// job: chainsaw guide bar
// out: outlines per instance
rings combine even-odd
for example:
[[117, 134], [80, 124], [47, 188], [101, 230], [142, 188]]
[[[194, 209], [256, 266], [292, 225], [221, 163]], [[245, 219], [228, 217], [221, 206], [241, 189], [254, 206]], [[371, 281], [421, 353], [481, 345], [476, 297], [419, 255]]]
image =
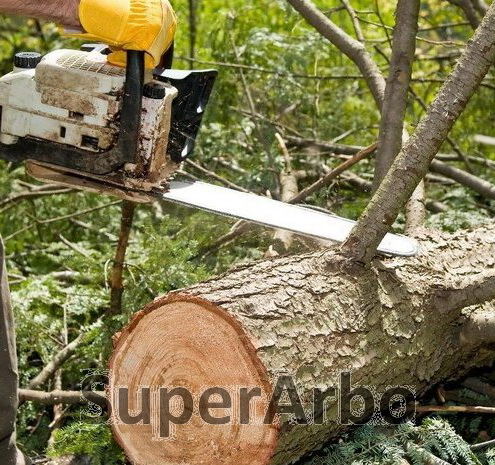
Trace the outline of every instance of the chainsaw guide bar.
[[[330, 214], [264, 197], [198, 181], [190, 182], [172, 181], [168, 192], [154, 197], [230, 217], [242, 219], [265, 226], [291, 231], [298, 234], [315, 238], [337, 242], [345, 242], [356, 222]], [[407, 237], [388, 233], [378, 247], [378, 251], [383, 253], [402, 256], [412, 256], [417, 254], [419, 246], [416, 240]]]
[[[85, 176], [76, 171], [71, 172], [54, 165], [44, 164], [30, 160], [26, 164], [26, 169], [29, 174], [37, 179], [97, 193], [110, 194], [133, 202], [145, 203], [155, 200], [171, 202], [234, 218], [241, 219], [269, 227], [286, 230], [309, 237], [336, 242], [344, 242], [357, 222], [308, 208], [289, 204], [268, 198], [198, 181], [194, 182], [171, 181], [167, 187], [153, 189], [149, 191], [141, 191], [131, 186], [125, 187], [122, 180], [110, 177], [93, 177]], [[378, 248], [378, 252], [403, 256], [412, 256], [418, 252], [418, 243], [414, 240], [402, 235], [387, 234]]]

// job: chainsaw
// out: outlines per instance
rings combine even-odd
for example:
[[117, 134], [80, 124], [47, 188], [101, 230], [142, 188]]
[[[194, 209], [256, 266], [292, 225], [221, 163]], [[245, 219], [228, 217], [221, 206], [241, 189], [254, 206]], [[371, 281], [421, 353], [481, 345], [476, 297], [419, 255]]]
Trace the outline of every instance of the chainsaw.
[[[0, 157], [11, 162], [25, 162], [27, 172], [36, 179], [88, 191], [112, 195], [135, 202], [168, 201], [320, 239], [341, 242], [347, 238], [355, 222], [316, 210], [202, 182], [185, 182], [174, 180], [173, 175], [193, 152], [195, 141], [217, 74], [216, 70], [174, 70], [167, 66], [150, 71], [144, 69], [144, 52], [128, 51], [126, 69], [107, 63], [109, 48], [101, 44], [86, 44], [79, 50], [56, 50], [43, 56], [32, 52], [16, 53], [13, 71], [0, 78]], [[380, 252], [396, 255], [409, 256], [417, 253], [418, 246], [415, 240], [399, 235], [387, 234], [378, 248]]]

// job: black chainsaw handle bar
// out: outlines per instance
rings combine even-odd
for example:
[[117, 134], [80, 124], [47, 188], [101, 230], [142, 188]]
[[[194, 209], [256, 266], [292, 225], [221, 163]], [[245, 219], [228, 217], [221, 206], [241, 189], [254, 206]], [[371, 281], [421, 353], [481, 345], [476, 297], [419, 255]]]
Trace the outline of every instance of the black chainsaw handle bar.
[[[125, 79], [123, 100], [121, 112], [120, 130], [119, 139], [120, 149], [124, 159], [128, 163], [132, 163], [137, 162], [137, 153], [139, 140], [142, 105], [142, 101], [144, 82], [145, 52], [130, 50], [127, 53], [126, 79]], [[174, 44], [173, 42], [167, 51], [162, 58], [163, 68], [171, 68], [174, 52]]]
[[137, 162], [137, 153], [139, 140], [144, 82], [145, 52], [130, 50], [127, 53], [126, 77], [124, 87], [124, 92], [120, 120], [120, 129], [119, 140], [120, 150], [126, 163], [133, 163]]

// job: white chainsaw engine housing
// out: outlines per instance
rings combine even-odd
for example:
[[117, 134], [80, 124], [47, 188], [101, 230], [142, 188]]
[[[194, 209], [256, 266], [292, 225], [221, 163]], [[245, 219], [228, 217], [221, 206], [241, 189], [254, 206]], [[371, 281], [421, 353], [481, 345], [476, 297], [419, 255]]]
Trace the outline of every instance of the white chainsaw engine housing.
[[[121, 103], [126, 70], [107, 63], [107, 56], [98, 50], [89, 52], [72, 50], [58, 50], [45, 55], [35, 69], [24, 69], [15, 67], [12, 72], [0, 78], [0, 105], [1, 109], [0, 142], [4, 144], [15, 144], [19, 138], [31, 137], [67, 145], [88, 151], [105, 151], [112, 147], [118, 136], [118, 116]], [[156, 111], [157, 102], [152, 99], [143, 98], [143, 116]], [[176, 90], [169, 85], [168, 93], [176, 95]]]

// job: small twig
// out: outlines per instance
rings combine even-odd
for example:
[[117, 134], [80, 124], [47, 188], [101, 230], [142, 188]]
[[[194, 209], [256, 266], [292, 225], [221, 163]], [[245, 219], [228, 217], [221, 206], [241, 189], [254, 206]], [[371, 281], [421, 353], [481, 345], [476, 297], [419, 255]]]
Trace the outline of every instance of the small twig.
[[[416, 40], [419, 41], [434, 45], [450, 47], [454, 46], [457, 47], [465, 47], [466, 45], [465, 43], [453, 41], [440, 41], [428, 39], [424, 38], [425, 37], [416, 36]], [[393, 27], [383, 24], [378, 23], [368, 20], [359, 17], [359, 21], [367, 24], [382, 28], [385, 30], [389, 31], [393, 30]], [[377, 42], [375, 43], [389, 42], [389, 38], [385, 39], [368, 39], [367, 42]]]
[[453, 413], [468, 413], [491, 414], [495, 414], [495, 407], [475, 406], [451, 406], [445, 405], [441, 406], [437, 405], [424, 405], [422, 406], [416, 406], [414, 411], [423, 413], [428, 412]]
[[77, 253], [85, 257], [86, 258], [91, 258], [91, 257], [90, 253], [85, 250], [77, 245], [77, 244], [71, 242], [67, 239], [60, 233], [58, 236], [61, 241], [66, 245]]
[[44, 220], [38, 220], [24, 227], [8, 236], [4, 237], [4, 241], [7, 241], [20, 234], [33, 228], [37, 224], [49, 224], [60, 221], [73, 218], [79, 216], [90, 213], [122, 203], [119, 199], [118, 201], [111, 202], [100, 206], [91, 208], [77, 212], [57, 217], [51, 218]]
[[341, 2], [347, 11], [352, 21], [354, 30], [355, 30], [356, 35], [357, 39], [361, 42], [364, 42], [365, 40], [356, 12], [349, 2], [349, 0], [341, 0]]
[[58, 352], [55, 355], [45, 366], [36, 377], [29, 381], [28, 386], [29, 389], [35, 389], [49, 380], [54, 374], [75, 352], [84, 340], [85, 333], [81, 333], [78, 337], [68, 344]]
[[64, 194], [75, 193], [76, 191], [72, 189], [64, 188], [58, 188], [58, 189], [51, 185], [47, 185], [42, 189], [30, 191], [25, 191], [12, 196], [0, 201], [0, 213], [2, 213], [13, 207], [17, 203], [23, 200], [37, 198], [45, 196], [57, 195]]
[[250, 193], [251, 191], [228, 180], [205, 168], [197, 163], [193, 162], [192, 160], [188, 159], [186, 163], [202, 173], [208, 176], [233, 189], [246, 193]]
[[473, 451], [482, 450], [492, 446], [495, 446], [495, 439], [473, 445], [469, 448]]
[[211, 244], [199, 250], [197, 254], [192, 259], [196, 259], [210, 254], [214, 252], [237, 238], [251, 229], [252, 224], [244, 220], [240, 220], [233, 225], [229, 232], [222, 236]]
[[260, 120], [268, 123], [275, 127], [283, 129], [290, 133], [294, 136], [301, 137], [301, 134], [297, 130], [293, 128], [259, 114], [252, 115], [250, 112], [240, 109], [233, 107], [229, 107], [234, 111], [238, 112], [245, 115], [253, 117]]
[[[348, 80], [353, 81], [366, 79], [363, 75], [357, 75], [349, 74], [343, 75], [335, 74], [326, 76], [316, 75], [294, 74], [252, 66], [241, 64], [199, 60], [196, 59], [191, 60], [200, 64], [239, 69], [243, 69], [264, 74], [269, 74], [284, 77], [292, 77], [298, 79], [321, 80]], [[436, 78], [413, 77], [410, 81], [414, 82], [427, 84], [432, 83], [444, 83], [446, 79]], [[441, 56], [432, 56], [424, 59], [436, 60], [441, 58]], [[489, 88], [493, 90], [495, 87], [491, 85], [482, 83], [481, 86]], [[190, 61], [190, 59], [186, 57], [176, 57], [181, 60]], [[451, 58], [455, 58], [461, 55], [456, 53], [456, 56], [452, 56]]]
[[376, 150], [377, 143], [375, 143], [361, 150], [352, 157], [339, 165], [329, 173], [308, 187], [303, 190], [297, 195], [290, 199], [288, 202], [292, 204], [299, 203], [315, 192], [328, 185], [339, 175], [357, 163], [371, 154]]

